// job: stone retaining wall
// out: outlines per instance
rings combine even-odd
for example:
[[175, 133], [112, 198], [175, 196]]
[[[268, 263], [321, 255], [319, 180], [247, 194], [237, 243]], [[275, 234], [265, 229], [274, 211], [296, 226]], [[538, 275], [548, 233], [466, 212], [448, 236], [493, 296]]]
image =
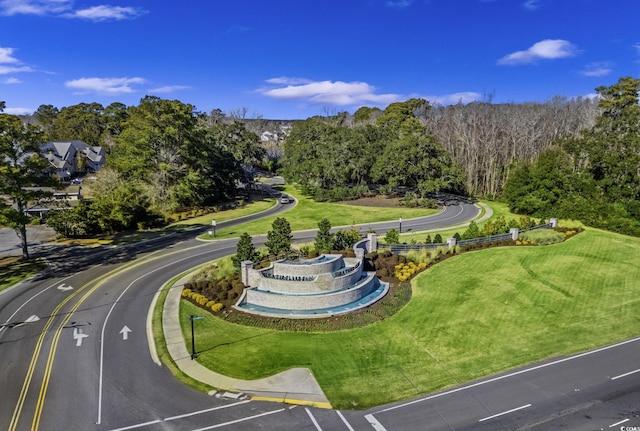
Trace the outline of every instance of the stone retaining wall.
[[377, 278], [374, 273], [367, 273], [366, 278], [352, 288], [331, 293], [326, 293], [315, 295], [296, 295], [294, 294], [286, 295], [269, 292], [255, 288], [249, 288], [245, 290], [244, 302], [264, 307], [279, 309], [286, 309], [294, 311], [299, 310], [310, 310], [335, 307], [357, 301], [375, 290]]

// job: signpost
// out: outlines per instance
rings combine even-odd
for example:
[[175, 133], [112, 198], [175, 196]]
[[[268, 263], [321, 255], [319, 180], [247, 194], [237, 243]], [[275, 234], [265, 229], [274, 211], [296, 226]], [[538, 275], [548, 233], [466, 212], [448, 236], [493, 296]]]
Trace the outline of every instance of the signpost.
[[212, 221], [213, 233], [214, 238], [216, 235], [216, 222], [214, 218]]
[[400, 216], [399, 221], [399, 233], [402, 233], [402, 219]]
[[192, 343], [192, 347], [191, 360], [195, 359], [197, 356], [195, 348], [195, 343], [194, 324], [194, 320], [200, 320], [204, 318], [203, 316], [196, 316], [192, 315], [190, 316], [191, 326], [191, 333], [192, 337], [191, 339]]

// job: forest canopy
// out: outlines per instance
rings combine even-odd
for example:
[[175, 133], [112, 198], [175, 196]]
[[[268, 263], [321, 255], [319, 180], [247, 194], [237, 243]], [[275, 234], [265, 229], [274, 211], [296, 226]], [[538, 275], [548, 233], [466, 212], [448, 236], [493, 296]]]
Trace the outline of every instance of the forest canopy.
[[[137, 105], [83, 103], [59, 109], [51, 105], [41, 105], [33, 116], [19, 118], [39, 133], [40, 140], [80, 140], [106, 149], [106, 167], [96, 175], [94, 200], [51, 217], [50, 222], [62, 231], [85, 235], [131, 229], [163, 223], [171, 213], [190, 208], [202, 208], [235, 198], [238, 183], [250, 187], [258, 169], [280, 174], [320, 201], [352, 199], [368, 193], [386, 193], [400, 189], [421, 197], [444, 191], [492, 199], [504, 199], [515, 212], [540, 217], [556, 216], [579, 219], [594, 226], [640, 235], [640, 179], [640, 108], [638, 102], [639, 81], [627, 76], [611, 86], [596, 88], [599, 98], [554, 98], [544, 103], [494, 104], [491, 100], [446, 106], [432, 105], [422, 98], [393, 103], [385, 108], [362, 107], [352, 114], [342, 113], [287, 122], [245, 118], [246, 110], [227, 115], [216, 109], [207, 115], [180, 101], [147, 96]], [[265, 133], [273, 138], [264, 142], [259, 137]]]

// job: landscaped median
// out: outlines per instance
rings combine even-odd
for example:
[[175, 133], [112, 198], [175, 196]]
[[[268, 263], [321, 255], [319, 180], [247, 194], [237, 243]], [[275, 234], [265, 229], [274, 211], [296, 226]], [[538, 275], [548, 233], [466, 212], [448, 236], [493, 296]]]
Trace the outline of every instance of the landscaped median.
[[[428, 269], [413, 280], [413, 296], [409, 304], [391, 318], [357, 329], [321, 333], [289, 332], [244, 326], [226, 322], [211, 315], [197, 322], [198, 362], [222, 374], [240, 379], [259, 379], [294, 367], [308, 367], [335, 408], [365, 408], [423, 394], [545, 358], [572, 353], [628, 338], [640, 334], [640, 239], [592, 229], [587, 230], [562, 243], [536, 247], [502, 247], [465, 253], [446, 260]], [[183, 300], [180, 307], [180, 319], [184, 330], [190, 327], [189, 316], [203, 311]]]

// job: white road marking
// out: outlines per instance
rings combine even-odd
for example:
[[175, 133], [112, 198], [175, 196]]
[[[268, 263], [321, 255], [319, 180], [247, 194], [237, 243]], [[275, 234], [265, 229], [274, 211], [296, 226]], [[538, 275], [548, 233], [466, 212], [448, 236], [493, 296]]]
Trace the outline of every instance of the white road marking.
[[194, 430], [192, 431], [204, 431], [208, 430], [222, 427], [237, 423], [246, 421], [265, 416], [285, 411], [286, 409], [283, 408], [278, 410], [267, 412], [260, 414], [231, 421], [207, 427]]
[[447, 391], [435, 394], [424, 398], [420, 398], [412, 401], [383, 409], [375, 413], [377, 414], [390, 411], [437, 398], [449, 395], [498, 381], [502, 380], [522, 374], [552, 366], [594, 354], [635, 342], [640, 341], [640, 336], [632, 339], [611, 345], [558, 360], [518, 371], [482, 381]]
[[530, 407], [531, 407], [531, 404], [526, 404], [528, 405], [521, 406], [507, 411], [490, 416], [479, 420], [478, 422], [482, 422], [501, 416], [517, 411]]
[[[107, 323], [111, 314], [121, 299], [130, 288], [138, 281], [151, 274], [164, 269], [179, 262], [186, 260], [192, 259], [196, 256], [189, 256], [167, 264], [157, 268], [142, 275], [131, 282], [121, 293], [114, 302], [108, 312], [103, 323], [100, 342], [100, 356], [98, 394], [98, 408], [96, 425], [101, 425], [102, 405], [103, 372], [104, 366], [104, 348], [105, 342], [104, 342]], [[150, 344], [154, 342], [153, 339], [152, 334], [148, 329], [147, 335], [152, 337], [148, 341]], [[147, 324], [151, 321], [149, 317], [153, 310], [149, 310], [148, 315]], [[205, 254], [210, 252], [210, 250], [197, 255]]]
[[627, 373], [616, 376], [611, 378], [611, 380], [615, 380], [621, 378], [634, 374], [640, 372], [640, 369], [638, 369]]
[[122, 334], [123, 340], [128, 340], [128, 334], [133, 331], [131, 331], [126, 325], [121, 329], [122, 330], [118, 333]]
[[367, 414], [369, 415], [365, 415], [365, 419], [369, 422], [376, 431], [387, 431], [385, 427], [371, 414]]
[[63, 283], [56, 288], [61, 291], [66, 291], [73, 290], [73, 287], [68, 285], [66, 285]]
[[319, 425], [317, 421], [311, 412], [308, 408], [305, 408], [306, 413], [307, 413], [314, 425], [318, 431], [323, 431], [321, 427]]
[[145, 427], [149, 425], [158, 423], [169, 422], [175, 420], [193, 416], [218, 410], [236, 406], [250, 402], [250, 400], [245, 400], [240, 402], [215, 407], [198, 411], [192, 412], [185, 414], [168, 417], [164, 419], [160, 420], [160, 419], [152, 421], [137, 424], [110, 430], [113, 431], [123, 431], [135, 429]]
[[183, 418], [197, 415], [210, 412], [240, 405], [250, 402], [252, 400], [244, 400], [236, 403], [219, 406], [190, 413], [169, 417], [164, 419], [165, 422]]
[[[56, 284], [53, 284], [48, 286], [39, 292], [35, 294], [28, 299], [21, 305], [17, 308], [15, 312], [9, 316], [5, 323], [6, 324], [10, 323], [23, 307], [24, 307], [31, 301], [37, 297], [41, 294], [52, 288]], [[6, 326], [0, 326], [0, 335], [4, 329], [5, 330]], [[66, 280], [72, 277], [74, 275], [70, 275], [62, 279], [62, 281]], [[0, 292], [0, 295], [10, 290], [6, 289], [2, 292]]]
[[624, 420], [623, 420], [619, 422], [613, 424], [608, 427], [611, 428], [612, 428], [627, 422], [631, 419], [626, 419]]
[[76, 347], [80, 347], [82, 344], [82, 340], [90, 335], [82, 333], [82, 329], [75, 327], [73, 333], [73, 337], [76, 341]]
[[344, 423], [348, 429], [350, 431], [355, 431], [346, 419], [339, 410], [336, 410], [337, 415], [339, 416]]

